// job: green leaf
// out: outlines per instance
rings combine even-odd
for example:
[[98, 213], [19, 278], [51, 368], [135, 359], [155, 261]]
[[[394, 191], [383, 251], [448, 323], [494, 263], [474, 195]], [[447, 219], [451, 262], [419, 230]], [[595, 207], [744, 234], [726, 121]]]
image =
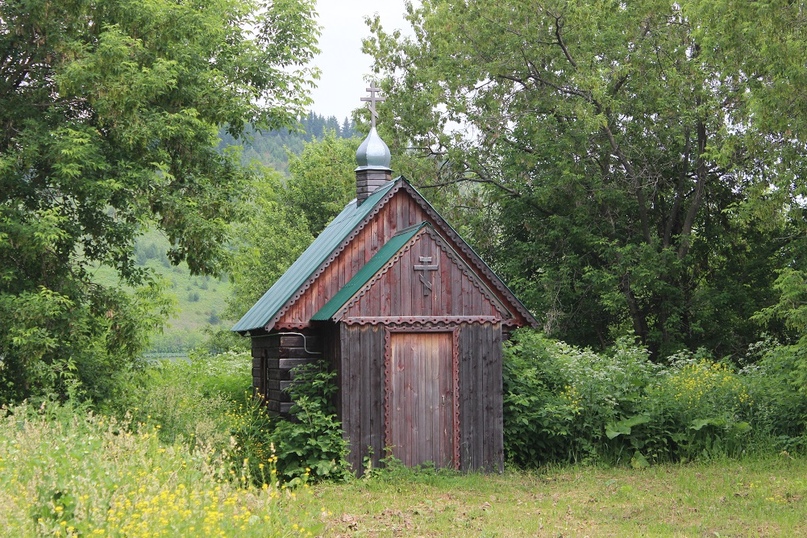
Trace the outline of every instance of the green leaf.
[[606, 425], [606, 435], [609, 439], [613, 439], [621, 435], [630, 435], [633, 427], [650, 422], [650, 417], [646, 415], [637, 415], [630, 418], [622, 420], [616, 423], [610, 423]]

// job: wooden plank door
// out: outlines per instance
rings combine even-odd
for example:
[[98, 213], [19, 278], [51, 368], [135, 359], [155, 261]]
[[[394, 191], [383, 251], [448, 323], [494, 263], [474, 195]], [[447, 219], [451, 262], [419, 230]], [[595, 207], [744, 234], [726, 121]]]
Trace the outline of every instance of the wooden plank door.
[[399, 332], [390, 334], [390, 360], [387, 372], [387, 415], [386, 420], [387, 444], [392, 450], [392, 455], [410, 467], [430, 461], [440, 467], [456, 467], [458, 463], [454, 455], [455, 431], [457, 425], [455, 419], [455, 384], [453, 350], [454, 334], [447, 332]]

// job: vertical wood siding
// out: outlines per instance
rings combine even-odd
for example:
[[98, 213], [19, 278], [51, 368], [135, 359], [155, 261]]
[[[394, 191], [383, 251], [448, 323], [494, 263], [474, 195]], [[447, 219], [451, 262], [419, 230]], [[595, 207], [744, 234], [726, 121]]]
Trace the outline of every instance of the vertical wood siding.
[[[501, 353], [501, 324], [466, 323], [459, 328], [458, 342], [459, 454], [459, 467], [463, 470], [483, 470], [501, 472], [503, 468], [502, 376]], [[384, 359], [387, 351], [386, 328], [380, 325], [357, 325], [339, 324], [339, 375], [341, 380], [338, 409], [346, 437], [350, 443], [349, 462], [360, 475], [367, 456], [377, 468], [385, 455], [386, 427], [384, 412], [386, 379]], [[408, 327], [415, 334], [419, 334], [416, 328]], [[399, 326], [392, 331], [406, 329]]]
[[454, 332], [397, 332], [390, 335], [386, 374], [386, 443], [391, 449], [394, 456], [408, 466], [415, 466], [431, 461], [439, 467], [455, 467], [455, 436], [456, 428], [454, 412], [456, 395], [455, 388], [453, 351], [454, 345]]
[[350, 444], [348, 459], [354, 470], [361, 474], [365, 457], [371, 455], [374, 466], [378, 466], [384, 455], [384, 374], [385, 330], [380, 326], [351, 326], [340, 324], [341, 387], [340, 394], [342, 426]]
[[[470, 268], [459, 259], [448, 253], [431, 235], [424, 233], [416, 238], [411, 247], [401, 253], [392, 266], [375, 278], [367, 289], [348, 306], [343, 318], [356, 318], [370, 316], [406, 317], [411, 316], [433, 316], [494, 317], [503, 320], [511, 316], [504, 306], [479, 278], [470, 273]], [[425, 265], [436, 268], [432, 270], [417, 269]], [[423, 258], [431, 261], [422, 262]]]
[[461, 469], [466, 470], [475, 470], [479, 469], [501, 472], [503, 468], [503, 421], [501, 331], [501, 324], [465, 324], [461, 327], [459, 339], [460, 414], [460, 451]]

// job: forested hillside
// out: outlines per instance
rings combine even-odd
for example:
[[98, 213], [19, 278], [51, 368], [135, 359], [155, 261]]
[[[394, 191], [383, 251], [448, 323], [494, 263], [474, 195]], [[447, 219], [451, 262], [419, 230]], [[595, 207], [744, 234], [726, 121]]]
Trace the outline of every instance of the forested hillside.
[[[265, 196], [267, 192], [283, 197], [285, 210], [281, 217], [273, 204], [270, 215], [260, 209], [248, 219], [251, 224], [242, 228], [239, 235], [250, 237], [250, 228], [263, 231], [253, 248], [266, 253], [279, 268], [273, 271], [255, 259], [242, 259], [239, 255], [244, 238], [238, 238], [231, 247], [237, 257], [231, 269], [218, 277], [191, 274], [187, 264], [172, 265], [166, 253], [171, 249], [166, 236], [152, 230], [139, 237], [135, 249], [136, 267], [152, 271], [165, 281], [164, 293], [173, 301], [172, 314], [163, 327], [152, 336], [146, 352], [149, 356], [185, 354], [207, 341], [214, 332], [226, 331], [249, 307], [248, 301], [257, 299], [292, 260], [291, 256], [300, 252], [313, 239], [308, 228], [319, 231], [352, 195], [352, 155], [359, 141], [352, 138], [354, 132], [353, 123], [346, 118], [341, 124], [332, 116], [327, 118], [311, 111], [300, 119], [295, 129], [282, 129], [261, 133], [249, 127], [240, 145], [223, 130], [221, 146], [239, 145], [243, 148], [242, 163], [249, 164], [256, 160], [280, 174], [268, 171], [255, 188]], [[254, 289], [247, 300], [240, 299], [242, 286], [232, 287], [229, 272], [235, 272], [236, 278], [253, 273]], [[96, 277], [109, 285], [116, 285], [114, 271], [103, 269], [96, 272]], [[338, 183], [342, 187], [335, 189], [334, 168], [326, 166], [335, 159], [344, 164]], [[295, 211], [308, 220], [299, 232], [292, 231], [292, 223], [300, 221], [292, 217]], [[311, 169], [314, 154], [319, 151], [326, 162]], [[311, 184], [324, 178], [330, 178], [318, 191]], [[277, 242], [269, 249], [270, 237], [282, 229]], [[254, 202], [244, 198], [244, 207]], [[327, 157], [332, 149], [338, 154]]]
[[341, 122], [334, 116], [325, 117], [314, 112], [310, 112], [298, 120], [296, 127], [284, 128], [264, 132], [248, 127], [242, 138], [237, 140], [225, 130], [220, 131], [221, 142], [220, 147], [241, 146], [243, 150], [241, 159], [244, 164], [257, 162], [286, 174], [288, 173], [289, 154], [298, 154], [302, 152], [304, 143], [317, 139], [322, 139], [327, 133], [331, 133], [340, 138], [350, 138], [356, 136], [354, 123], [348, 118], [344, 118]]

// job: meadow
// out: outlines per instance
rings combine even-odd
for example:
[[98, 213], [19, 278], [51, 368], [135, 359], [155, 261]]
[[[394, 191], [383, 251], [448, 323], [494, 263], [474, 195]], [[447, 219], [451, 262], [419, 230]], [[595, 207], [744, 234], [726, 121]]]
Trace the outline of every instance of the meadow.
[[63, 536], [343, 536], [751, 536], [798, 536], [807, 533], [807, 460], [783, 454], [763, 458], [723, 459], [698, 463], [656, 465], [646, 468], [587, 466], [546, 466], [533, 471], [509, 470], [500, 475], [461, 474], [431, 469], [409, 470], [395, 466], [357, 478], [288, 488], [278, 481], [271, 456], [262, 466], [265, 472], [256, 482], [247, 465], [233, 465], [224, 452], [200, 443], [163, 443], [158, 426], [134, 425], [70, 406], [47, 404], [39, 407], [23, 406], [8, 410], [0, 425], [0, 527], [8, 537]]
[[[544, 437], [533, 437], [563, 456], [516, 467], [511, 460], [525, 444], [509, 439], [510, 462], [502, 475], [464, 474], [431, 468], [405, 469], [389, 458], [384, 469], [366, 468], [359, 479], [344, 467], [341, 435], [324, 399], [303, 386], [294, 390], [301, 401], [297, 423], [270, 418], [249, 396], [248, 354], [235, 352], [213, 355], [197, 351], [186, 360], [160, 361], [116, 379], [118, 393], [106, 404], [45, 400], [5, 408], [0, 423], [0, 529], [9, 537], [64, 536], [369, 536], [770, 536], [798, 536], [807, 533], [807, 463], [796, 431], [773, 438], [762, 433], [769, 415], [748, 414], [722, 426], [690, 430], [674, 457], [655, 450], [670, 435], [660, 432], [675, 421], [655, 417], [639, 425], [611, 424], [598, 391], [610, 393], [618, 404], [626, 398], [613, 385], [642, 358], [634, 351], [615, 354], [616, 362], [541, 340], [529, 348], [543, 353], [543, 377], [557, 365], [568, 377], [557, 395], [569, 408], [550, 401], [534, 403], [535, 409], [555, 408], [553, 417], [534, 417], [545, 425]], [[774, 394], [763, 400], [757, 372], [737, 372], [699, 358], [666, 371], [654, 367], [651, 394], [659, 404], [665, 402], [661, 389], [698, 424], [731, 401], [776, 411]], [[619, 457], [639, 447], [654, 446], [656, 458]], [[314, 371], [307, 378], [321, 392], [331, 375]], [[553, 421], [564, 418], [570, 431], [568, 436], [551, 435]], [[512, 402], [506, 404], [511, 422], [518, 422], [526, 410]], [[744, 428], [740, 435], [735, 425], [747, 418], [759, 432]], [[642, 408], [642, 399], [632, 395], [633, 412]], [[599, 432], [579, 439], [583, 426]], [[526, 357], [523, 338], [513, 347]], [[524, 437], [541, 433], [524, 429]]]
[[329, 398], [336, 386], [327, 368], [296, 372], [293, 388], [296, 421], [271, 418], [251, 396], [249, 351], [212, 352], [200, 347], [183, 358], [146, 361], [121, 370], [111, 382], [114, 389], [106, 401], [43, 399], [4, 408], [0, 421], [0, 527], [6, 536], [458, 536], [795, 536], [807, 533], [807, 460], [804, 456], [806, 394], [792, 384], [787, 356], [760, 348], [751, 366], [739, 368], [702, 352], [681, 354], [665, 365], [653, 363], [643, 348], [623, 339], [606, 354], [578, 348], [529, 332], [517, 333], [505, 347], [505, 445], [508, 471], [500, 475], [463, 474], [430, 468], [410, 470], [387, 458], [384, 469], [366, 468], [358, 479], [344, 461], [346, 447]]

